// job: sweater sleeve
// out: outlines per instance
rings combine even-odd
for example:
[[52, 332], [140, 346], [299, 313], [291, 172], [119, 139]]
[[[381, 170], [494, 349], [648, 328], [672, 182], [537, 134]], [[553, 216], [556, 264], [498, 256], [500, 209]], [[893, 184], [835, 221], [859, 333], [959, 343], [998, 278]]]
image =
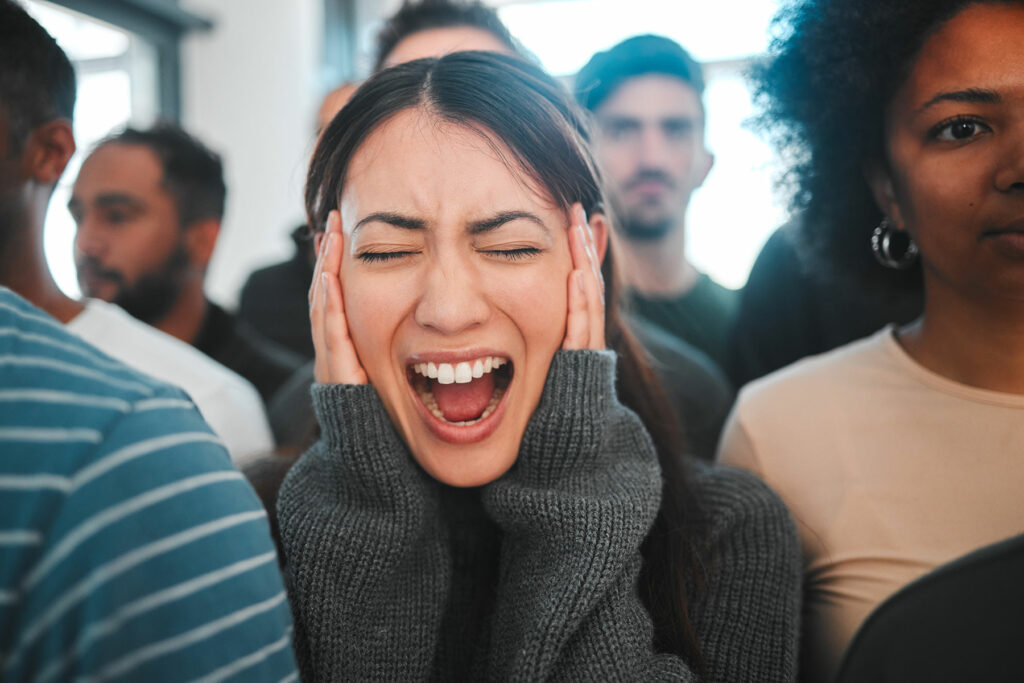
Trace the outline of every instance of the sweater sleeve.
[[653, 445], [639, 418], [619, 403], [614, 392], [615, 357], [611, 352], [559, 351], [555, 356], [541, 400], [524, 435], [518, 461], [504, 477], [484, 488], [483, 501], [490, 515], [504, 529], [497, 603], [495, 608], [489, 678], [496, 680], [690, 680], [694, 678], [678, 658], [653, 653], [653, 625], [637, 594], [636, 583], [641, 563], [640, 548], [660, 505], [661, 477]]
[[312, 391], [315, 411], [324, 433], [320, 441], [298, 461], [281, 487], [278, 509], [288, 568], [288, 580], [296, 625], [295, 637], [297, 658], [304, 680], [423, 680], [429, 677], [451, 574], [450, 562], [440, 526], [436, 486], [413, 462], [372, 386], [314, 385]]
[[691, 619], [705, 662], [705, 676], [708, 681], [751, 682], [782, 682], [796, 680], [802, 573], [799, 544], [794, 523], [782, 500], [766, 485], [750, 473], [727, 467], [700, 466], [693, 483], [700, 492], [703, 512], [707, 522], [707, 551], [702, 554], [707, 572], [703, 585], [689, 591], [694, 598], [690, 611]]

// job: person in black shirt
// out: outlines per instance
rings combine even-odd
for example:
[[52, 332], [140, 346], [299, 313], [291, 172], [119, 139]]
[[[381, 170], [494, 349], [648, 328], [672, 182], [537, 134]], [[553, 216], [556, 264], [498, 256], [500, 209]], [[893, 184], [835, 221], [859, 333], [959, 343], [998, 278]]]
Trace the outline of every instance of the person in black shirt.
[[266, 402], [301, 364], [303, 359], [265, 339], [205, 297], [203, 287], [206, 271], [219, 235], [226, 193], [220, 158], [180, 128], [166, 123], [147, 130], [127, 129], [100, 142], [83, 163], [68, 207], [77, 225], [75, 256], [80, 286], [85, 295], [117, 304], [136, 318], [190, 344], [251, 382]]
[[636, 36], [594, 56], [577, 75], [575, 84], [576, 100], [596, 118], [594, 145], [615, 214], [624, 274], [630, 293], [631, 311], [708, 355], [724, 369], [728, 355], [728, 338], [739, 294], [718, 284], [691, 264], [685, 253], [686, 212], [691, 194], [702, 185], [715, 160], [704, 141], [703, 73], [700, 66], [679, 44], [658, 35]]

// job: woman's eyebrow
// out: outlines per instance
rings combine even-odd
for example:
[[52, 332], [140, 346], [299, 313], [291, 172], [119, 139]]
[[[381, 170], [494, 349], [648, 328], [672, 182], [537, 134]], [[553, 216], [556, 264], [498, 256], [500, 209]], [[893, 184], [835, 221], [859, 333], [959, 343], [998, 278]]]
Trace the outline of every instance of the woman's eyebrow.
[[391, 212], [376, 212], [368, 215], [360, 220], [353, 229], [353, 233], [366, 224], [372, 222], [382, 222], [399, 228], [411, 230], [424, 230], [427, 222], [422, 219], [414, 218]]
[[524, 219], [533, 222], [548, 232], [548, 228], [540, 218], [533, 214], [525, 211], [505, 211], [497, 214], [492, 217], [468, 223], [468, 230], [471, 235], [475, 235], [487, 232], [500, 227], [505, 224], [515, 220]]
[[914, 114], [918, 115], [937, 103], [947, 101], [967, 103], [994, 104], [999, 104], [1002, 100], [1001, 95], [996, 91], [984, 89], [969, 88], [964, 90], [945, 92], [940, 93], [930, 99], [921, 106]]

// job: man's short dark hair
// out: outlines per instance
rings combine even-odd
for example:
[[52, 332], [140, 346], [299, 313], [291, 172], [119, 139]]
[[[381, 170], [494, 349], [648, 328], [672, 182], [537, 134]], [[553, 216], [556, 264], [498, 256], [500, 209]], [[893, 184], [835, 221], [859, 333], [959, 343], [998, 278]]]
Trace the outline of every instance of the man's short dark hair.
[[162, 184], [173, 197], [177, 208], [179, 223], [183, 229], [196, 221], [210, 218], [221, 220], [224, 213], [226, 193], [221, 157], [178, 126], [168, 123], [160, 123], [147, 130], [128, 128], [101, 141], [96, 148], [109, 144], [136, 145], [146, 147], [154, 153], [160, 162], [163, 173]]
[[649, 74], [662, 74], [676, 77], [687, 83], [700, 97], [704, 90], [704, 81], [702, 68], [683, 47], [668, 38], [652, 35], [640, 35], [623, 41], [606, 51], [595, 54], [580, 71], [575, 80], [575, 95], [580, 105], [586, 109], [594, 111], [620, 86], [627, 80]]
[[516, 54], [522, 54], [521, 48], [493, 9], [476, 0], [469, 1], [451, 0], [405, 0], [399, 10], [387, 20], [377, 36], [374, 72], [379, 71], [386, 59], [398, 44], [407, 37], [425, 30], [455, 27], [476, 28], [491, 34]]
[[53, 38], [18, 4], [10, 0], [0, 0], [0, 111], [6, 118], [12, 151], [19, 151], [27, 140], [29, 134], [35, 127], [60, 118], [72, 119], [76, 92], [75, 72], [66, 55]]

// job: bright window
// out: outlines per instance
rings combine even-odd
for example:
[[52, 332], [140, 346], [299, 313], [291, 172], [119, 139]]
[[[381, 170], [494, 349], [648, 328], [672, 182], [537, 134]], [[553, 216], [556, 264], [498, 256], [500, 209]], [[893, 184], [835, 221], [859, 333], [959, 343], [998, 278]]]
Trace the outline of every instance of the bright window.
[[716, 156], [716, 164], [704, 186], [693, 195], [688, 216], [687, 249], [691, 262], [726, 286], [742, 287], [755, 257], [769, 234], [787, 218], [783, 201], [773, 194], [772, 154], [769, 146], [743, 124], [754, 112], [751, 95], [743, 74], [753, 59], [766, 51], [771, 19], [778, 7], [776, 0], [752, 0], [745, 2], [684, 2], [677, 0], [541, 0], [509, 3], [499, 8], [499, 14], [510, 30], [554, 75], [571, 76], [594, 54], [636, 34], [655, 33], [676, 40], [705, 65], [708, 146]]
[[74, 65], [77, 78], [77, 96], [74, 121], [74, 131], [78, 151], [71, 160], [51, 199], [44, 230], [44, 242], [47, 259], [58, 285], [69, 297], [80, 297], [72, 253], [75, 228], [67, 209], [73, 183], [83, 159], [98, 140], [127, 124], [152, 121], [157, 109], [156, 56], [146, 43], [130, 33], [84, 15], [38, 0], [24, 0], [25, 8], [56, 40]]

